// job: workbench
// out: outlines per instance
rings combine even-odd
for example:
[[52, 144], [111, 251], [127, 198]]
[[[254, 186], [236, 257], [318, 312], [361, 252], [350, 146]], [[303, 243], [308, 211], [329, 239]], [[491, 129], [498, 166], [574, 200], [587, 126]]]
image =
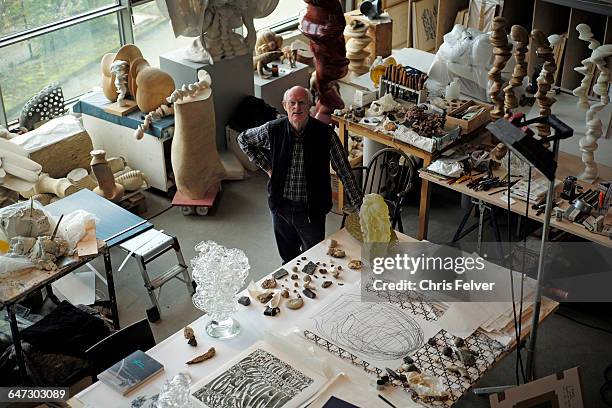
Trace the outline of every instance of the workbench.
[[[328, 237], [337, 241], [346, 254], [346, 258], [332, 260], [343, 267], [340, 284], [334, 284], [326, 289], [318, 289], [316, 299], [304, 298], [304, 306], [299, 310], [290, 310], [282, 303], [280, 314], [274, 317], [264, 316], [263, 311], [266, 306], [253, 299], [249, 306], [240, 306], [234, 317], [241, 325], [241, 332], [236, 338], [229, 340], [214, 339], [206, 335], [205, 327], [211, 317], [205, 315], [190, 323], [197, 337], [198, 347], [188, 346], [182, 328], [146, 352], [164, 365], [164, 374], [154, 377], [135, 392], [125, 397], [99, 381], [77, 394], [71, 402], [77, 407], [94, 407], [114, 408], [130, 406], [130, 401], [139, 396], [150, 397], [158, 392], [163, 382], [181, 372], [186, 372], [191, 376], [193, 385], [209, 375], [243, 350], [270, 335], [285, 338], [305, 353], [315, 353], [314, 358], [323, 359], [332, 367], [344, 373], [351, 387], [343, 388], [335, 384], [330, 387], [338, 397], [348, 398], [354, 391], [369, 399], [358, 406], [377, 408], [389, 407], [376, 396], [381, 393], [400, 406], [406, 408], [423, 407], [409, 398], [409, 394], [400, 387], [388, 387], [383, 391], [376, 391], [372, 385], [375, 375], [365, 372], [364, 368], [348, 357], [350, 353], [344, 351], [340, 354], [299, 334], [290, 334], [299, 319], [324, 307], [325, 299], [335, 299], [361, 280], [364, 272], [348, 269], [349, 259], [361, 258], [361, 245], [344, 228]], [[328, 262], [327, 246], [325, 240], [283, 266], [289, 272], [301, 257]], [[185, 362], [204, 352], [212, 345], [216, 350], [215, 357], [200, 364], [185, 365]], [[558, 307], [558, 303], [543, 297], [540, 322], [551, 315]], [[516, 342], [511, 342], [487, 368], [485, 372], [510, 355], [516, 347]], [[402, 242], [417, 242], [415, 239], [397, 232], [398, 239]], [[530, 324], [524, 324], [520, 339], [526, 339], [530, 332]], [[528, 320], [531, 314], [531, 306], [523, 311], [523, 319]], [[312, 408], [321, 408], [321, 404], [312, 404]], [[507, 335], [514, 337], [514, 328]], [[236, 296], [248, 295], [246, 290]], [[268, 274], [258, 282], [259, 286]], [[314, 351], [309, 351], [315, 344]]]
[[[498, 188], [488, 191], [476, 191], [467, 187], [467, 183], [453, 184], [420, 170], [419, 175], [423, 181], [434, 183], [449, 189], [466, 195], [474, 199], [507, 210], [507, 201], [500, 198], [506, 189]], [[551, 220], [551, 227], [561, 230], [585, 239], [612, 248], [612, 240], [605, 236], [590, 232], [581, 225], [577, 225], [565, 219], [559, 221], [553, 216]], [[559, 155], [556, 179], [563, 181], [567, 176], [580, 174], [583, 168], [583, 164], [580, 157], [560, 151]], [[529, 207], [527, 215], [531, 219], [543, 223], [544, 219], [544, 213], [537, 215], [535, 210], [531, 209], [531, 204], [527, 205], [524, 201], [513, 199], [515, 202], [511, 204], [510, 209], [514, 213], [524, 216], [526, 212], [526, 206]], [[599, 179], [592, 184], [578, 180], [578, 184], [585, 189], [596, 189], [598, 181], [612, 180], [612, 168], [598, 164], [599, 174]], [[493, 171], [493, 175], [503, 179], [507, 173], [501, 167]], [[565, 210], [569, 205], [566, 200], [559, 207]], [[500, 191], [495, 194], [490, 194], [495, 191]]]

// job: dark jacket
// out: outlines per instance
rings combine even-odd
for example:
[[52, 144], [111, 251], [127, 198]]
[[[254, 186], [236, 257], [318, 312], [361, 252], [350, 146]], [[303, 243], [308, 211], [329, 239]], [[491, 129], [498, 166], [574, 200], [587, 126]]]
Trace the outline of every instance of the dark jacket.
[[[332, 200], [330, 172], [330, 146], [333, 129], [329, 126], [314, 118], [310, 117], [305, 128], [303, 136], [304, 161], [308, 200], [307, 207], [309, 215], [319, 215], [326, 214], [332, 209]], [[292, 157], [295, 136], [289, 120], [285, 117], [269, 122], [270, 143], [272, 170], [272, 175], [268, 183], [269, 205], [272, 212], [283, 199], [283, 192], [285, 180]]]

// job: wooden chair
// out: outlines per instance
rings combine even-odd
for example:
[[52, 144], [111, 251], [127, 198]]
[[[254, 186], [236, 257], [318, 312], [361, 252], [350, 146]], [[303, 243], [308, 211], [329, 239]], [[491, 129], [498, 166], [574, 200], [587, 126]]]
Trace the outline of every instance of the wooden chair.
[[[392, 148], [385, 148], [375, 153], [366, 167], [364, 166], [355, 167], [354, 170], [358, 170], [365, 171], [365, 175], [362, 185], [362, 195], [373, 193], [380, 194], [388, 205], [392, 228], [397, 229], [403, 233], [403, 226], [401, 218], [401, 211], [402, 207], [406, 201], [408, 193], [413, 189], [416, 175], [416, 168], [413, 160], [400, 150]], [[347, 214], [344, 212], [341, 227], [344, 227]]]
[[92, 382], [97, 382], [97, 375], [125, 357], [138, 350], [146, 351], [156, 344], [152, 331], [147, 319], [143, 319], [114, 333], [95, 344], [84, 352], [89, 362]]

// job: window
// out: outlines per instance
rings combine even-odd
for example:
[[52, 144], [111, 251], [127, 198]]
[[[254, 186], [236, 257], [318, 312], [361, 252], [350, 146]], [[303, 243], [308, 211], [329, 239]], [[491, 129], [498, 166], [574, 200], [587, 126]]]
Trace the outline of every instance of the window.
[[306, 8], [306, 3], [301, 0], [280, 0], [278, 6], [271, 14], [264, 18], [254, 20], [254, 25], [257, 30], [267, 27], [273, 27], [297, 18], [300, 11]]
[[90, 90], [101, 82], [100, 61], [105, 53], [116, 51], [120, 46], [117, 18], [113, 15], [107, 15], [73, 26], [10, 45], [2, 49], [3, 57], [0, 61], [0, 83], [6, 116], [8, 121], [18, 118], [21, 108], [29, 98], [53, 81], [59, 82], [66, 99], [76, 97]]
[[159, 67], [159, 55], [174, 50], [187, 47], [193, 42], [194, 38], [181, 37], [175, 38], [170, 22], [160, 12], [155, 2], [153, 1], [132, 8], [134, 27], [134, 33], [135, 43], [141, 50], [145, 59], [153, 66]]

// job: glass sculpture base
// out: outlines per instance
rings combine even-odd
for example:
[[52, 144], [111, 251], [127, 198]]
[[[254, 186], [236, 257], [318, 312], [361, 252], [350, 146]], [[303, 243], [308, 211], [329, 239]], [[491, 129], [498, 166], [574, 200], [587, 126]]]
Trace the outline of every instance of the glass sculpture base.
[[221, 321], [211, 320], [206, 326], [206, 331], [209, 336], [214, 338], [221, 339], [227, 339], [232, 338], [236, 336], [240, 333], [240, 325], [237, 321], [230, 317]]

